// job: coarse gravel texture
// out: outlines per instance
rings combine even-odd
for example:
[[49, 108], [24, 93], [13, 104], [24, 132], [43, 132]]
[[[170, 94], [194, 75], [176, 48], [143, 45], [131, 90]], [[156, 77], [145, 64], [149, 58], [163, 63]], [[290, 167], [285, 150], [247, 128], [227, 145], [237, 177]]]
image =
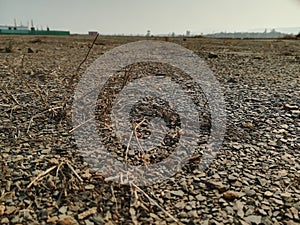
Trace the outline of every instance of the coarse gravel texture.
[[124, 186], [110, 182], [87, 163], [79, 153], [73, 137], [72, 116], [72, 104], [75, 87], [86, 68], [103, 53], [117, 46], [133, 41], [147, 39], [142, 37], [99, 37], [83, 65], [77, 70], [93, 41], [93, 37], [83, 36], [57, 37], [33, 36], [4, 36], [0, 37], [0, 207], [0, 224], [87, 224], [242, 224], [284, 224], [288, 225], [300, 224], [299, 214], [300, 208], [300, 153], [299, 144], [300, 106], [300, 40], [277, 39], [263, 40], [212, 39], [202, 38], [147, 38], [175, 42], [193, 51], [206, 61], [220, 83], [226, 100], [227, 122], [227, 129], [223, 144], [216, 158], [207, 170], [201, 172], [197, 167], [201, 160], [201, 150], [176, 175], [161, 183], [146, 187]]

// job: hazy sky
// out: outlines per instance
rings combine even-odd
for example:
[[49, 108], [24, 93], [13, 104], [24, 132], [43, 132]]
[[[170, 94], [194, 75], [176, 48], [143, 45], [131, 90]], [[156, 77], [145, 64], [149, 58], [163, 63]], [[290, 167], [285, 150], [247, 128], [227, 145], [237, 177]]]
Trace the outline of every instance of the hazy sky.
[[146, 34], [146, 30], [151, 30], [151, 34], [167, 34], [173, 32], [177, 34], [182, 34], [189, 30], [193, 33], [202, 33], [224, 31], [245, 31], [258, 28], [295, 27], [300, 27], [300, 0], [75, 0], [74, 0], [0, 0], [0, 24], [7, 25], [13, 24], [16, 18], [18, 25], [21, 21], [25, 26], [32, 18], [35, 26], [46, 28], [47, 24], [50, 28], [57, 29], [64, 29], [69, 30], [73, 33], [85, 33], [90, 30], [95, 30], [105, 34]]

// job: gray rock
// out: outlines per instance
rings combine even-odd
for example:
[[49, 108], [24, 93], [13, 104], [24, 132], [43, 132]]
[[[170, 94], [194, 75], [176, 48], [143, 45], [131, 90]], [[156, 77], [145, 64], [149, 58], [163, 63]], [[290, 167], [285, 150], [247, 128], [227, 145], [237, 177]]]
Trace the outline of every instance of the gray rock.
[[177, 190], [179, 191], [170, 191], [170, 193], [176, 196], [183, 197], [184, 196], [184, 192], [181, 190]]
[[246, 195], [251, 197], [255, 195], [256, 195], [256, 191], [255, 191], [252, 189], [248, 190], [246, 190], [245, 193]]
[[201, 202], [206, 200], [206, 197], [201, 195], [202, 194], [198, 194], [196, 197], [197, 200]]
[[261, 223], [262, 217], [261, 216], [251, 215], [252, 216], [245, 217], [244, 220], [249, 223], [252, 224], [252, 223], [257, 224], [257, 225]]

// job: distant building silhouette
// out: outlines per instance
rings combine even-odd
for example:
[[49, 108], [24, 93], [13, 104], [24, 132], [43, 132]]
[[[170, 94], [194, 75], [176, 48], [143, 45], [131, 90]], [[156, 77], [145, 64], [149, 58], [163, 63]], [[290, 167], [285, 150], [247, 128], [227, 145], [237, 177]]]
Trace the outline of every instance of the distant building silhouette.
[[274, 29], [273, 29], [269, 32], [268, 33], [266, 29], [263, 33], [257, 32], [235, 32], [231, 33], [223, 32], [217, 33], [204, 35], [207, 37], [220, 38], [280, 38], [285, 36], [286, 34], [279, 32]]

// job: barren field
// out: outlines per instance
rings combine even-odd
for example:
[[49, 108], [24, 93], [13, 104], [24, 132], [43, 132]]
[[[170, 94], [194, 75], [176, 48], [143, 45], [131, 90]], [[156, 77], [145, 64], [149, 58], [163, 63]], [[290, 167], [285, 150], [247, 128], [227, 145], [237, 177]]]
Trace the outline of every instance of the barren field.
[[[0, 224], [55, 224], [68, 225], [83, 224], [87, 225], [100, 224], [239, 224], [289, 225], [300, 224], [300, 144], [299, 140], [300, 122], [300, 40], [247, 40], [195, 38], [147, 38], [153, 40], [172, 41], [193, 51], [206, 61], [220, 83], [226, 100], [227, 128], [223, 144], [214, 162], [204, 171], [199, 170], [197, 165], [201, 162], [201, 148], [176, 175], [160, 183], [144, 187], [122, 185], [111, 182], [89, 165], [80, 155], [73, 136], [74, 128], [72, 124], [72, 105], [75, 88], [81, 76], [92, 62], [107, 51], [115, 47], [129, 42], [147, 39], [143, 37], [105, 37], [99, 36], [86, 60], [79, 68], [93, 42], [94, 37], [82, 36], [58, 37], [30, 36], [4, 36], [0, 37]], [[130, 163], [134, 164], [139, 157], [133, 154]], [[116, 157], [121, 160], [125, 156], [116, 152]]]

